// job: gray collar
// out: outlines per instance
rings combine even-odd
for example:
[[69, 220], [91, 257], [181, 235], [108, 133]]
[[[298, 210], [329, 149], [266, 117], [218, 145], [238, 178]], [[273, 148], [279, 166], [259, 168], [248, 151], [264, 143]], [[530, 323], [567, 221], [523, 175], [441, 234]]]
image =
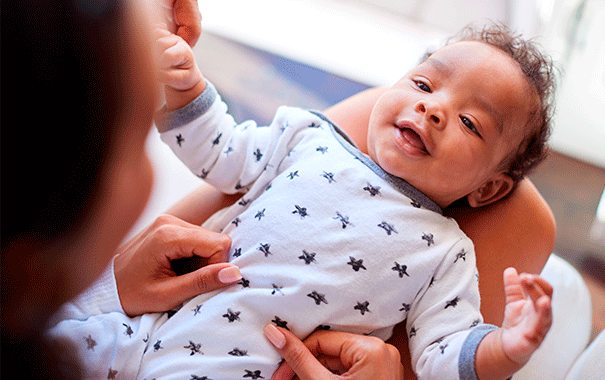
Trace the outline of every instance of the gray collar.
[[336, 125], [329, 120], [326, 116], [319, 112], [315, 111], [309, 111], [323, 120], [329, 123], [336, 138], [348, 152], [358, 159], [377, 175], [381, 178], [389, 183], [400, 192], [411, 199], [417, 204], [427, 209], [443, 215], [443, 209], [423, 193], [404, 180], [385, 171], [377, 164], [359, 150], [351, 139]]

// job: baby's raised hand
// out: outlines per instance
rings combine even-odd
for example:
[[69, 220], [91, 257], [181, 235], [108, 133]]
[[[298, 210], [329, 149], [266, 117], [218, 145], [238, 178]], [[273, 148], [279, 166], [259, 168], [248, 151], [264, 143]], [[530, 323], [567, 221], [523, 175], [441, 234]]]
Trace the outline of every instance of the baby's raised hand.
[[177, 91], [186, 91], [191, 89], [203, 80], [202, 75], [196, 64], [193, 52], [190, 46], [179, 36], [171, 32], [166, 28], [159, 26], [154, 31], [156, 54], [156, 60], [158, 75], [158, 80], [163, 84]]
[[536, 275], [524, 274], [519, 275], [514, 268], [509, 268], [504, 271], [504, 281], [506, 300], [506, 306], [501, 338], [503, 351], [509, 359], [520, 364], [525, 364], [533, 353], [540, 345], [544, 339], [552, 323], [552, 313], [551, 304], [553, 288], [546, 280]]

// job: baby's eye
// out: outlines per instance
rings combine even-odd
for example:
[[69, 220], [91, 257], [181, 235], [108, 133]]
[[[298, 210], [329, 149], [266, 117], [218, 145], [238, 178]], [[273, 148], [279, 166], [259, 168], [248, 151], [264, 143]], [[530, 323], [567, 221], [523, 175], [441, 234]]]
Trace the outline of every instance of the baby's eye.
[[431, 93], [431, 90], [429, 86], [423, 82], [419, 81], [415, 81], [417, 87], [423, 91], [430, 93]]
[[466, 118], [468, 117], [461, 116], [460, 118], [463, 124], [470, 130], [474, 133], [480, 136], [479, 132], [478, 131], [470, 119]]

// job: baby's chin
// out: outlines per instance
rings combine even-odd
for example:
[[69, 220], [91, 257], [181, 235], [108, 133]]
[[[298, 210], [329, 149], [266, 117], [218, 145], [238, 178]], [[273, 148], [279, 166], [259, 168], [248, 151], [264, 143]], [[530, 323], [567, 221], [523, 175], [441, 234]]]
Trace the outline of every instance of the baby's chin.
[[[467, 195], [464, 195], [464, 190], [460, 189], [444, 188], [430, 188], [426, 186], [426, 181], [419, 179], [408, 179], [400, 177], [426, 196], [443, 210], [462, 201], [466, 202]], [[457, 196], [455, 195], [457, 191], [463, 195]]]

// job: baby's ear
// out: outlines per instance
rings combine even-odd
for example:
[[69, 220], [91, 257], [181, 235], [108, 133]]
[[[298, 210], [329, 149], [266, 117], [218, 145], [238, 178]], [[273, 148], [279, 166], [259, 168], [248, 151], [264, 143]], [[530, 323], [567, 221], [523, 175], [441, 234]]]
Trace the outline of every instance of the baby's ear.
[[504, 173], [497, 173], [490, 180], [480, 187], [472, 192], [467, 196], [467, 200], [470, 206], [474, 208], [481, 207], [497, 201], [506, 196], [514, 188], [514, 182], [511, 177]]

